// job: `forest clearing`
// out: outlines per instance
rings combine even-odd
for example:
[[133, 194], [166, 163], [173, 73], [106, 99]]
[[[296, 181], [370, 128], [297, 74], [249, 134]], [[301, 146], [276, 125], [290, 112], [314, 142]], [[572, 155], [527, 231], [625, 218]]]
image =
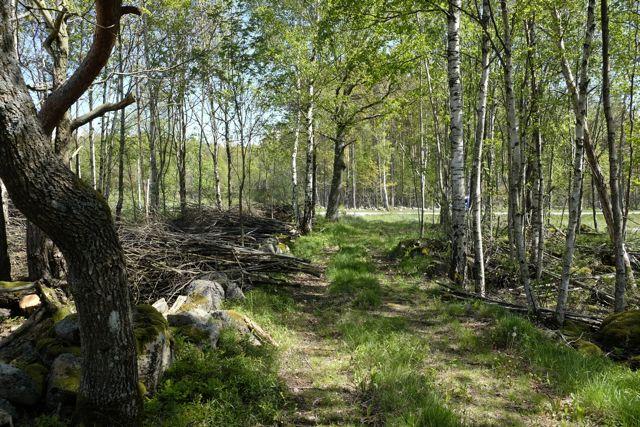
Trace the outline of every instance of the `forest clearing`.
[[285, 425], [461, 426], [640, 426], [640, 171], [637, 85], [640, 75], [640, 2], [634, 0], [531, 1], [527, 0], [135, 0], [1, 0], [0, 19], [0, 426], [242, 426]]

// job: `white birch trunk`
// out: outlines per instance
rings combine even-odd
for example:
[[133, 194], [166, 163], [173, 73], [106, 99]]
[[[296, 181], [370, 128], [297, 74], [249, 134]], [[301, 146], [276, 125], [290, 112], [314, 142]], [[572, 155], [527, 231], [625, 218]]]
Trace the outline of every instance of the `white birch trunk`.
[[465, 216], [466, 212], [465, 193], [464, 156], [463, 126], [462, 117], [462, 93], [460, 69], [460, 36], [459, 38], [461, 0], [449, 0], [448, 21], [448, 43], [447, 50], [449, 91], [450, 123], [449, 141], [451, 146], [451, 190], [452, 204], [451, 227], [452, 255], [450, 269], [450, 277], [457, 284], [464, 285], [466, 273]]

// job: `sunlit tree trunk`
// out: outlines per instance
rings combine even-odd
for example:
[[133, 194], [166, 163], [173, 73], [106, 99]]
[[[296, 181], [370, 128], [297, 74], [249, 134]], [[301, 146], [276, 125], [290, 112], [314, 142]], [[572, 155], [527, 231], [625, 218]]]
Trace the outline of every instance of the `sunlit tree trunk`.
[[11, 266], [8, 248], [7, 234], [7, 230], [6, 228], [8, 220], [7, 197], [6, 190], [1, 180], [0, 183], [0, 281], [11, 281]]
[[543, 197], [544, 193], [542, 161], [542, 134], [540, 128], [540, 109], [541, 85], [537, 79], [535, 58], [537, 42], [535, 30], [535, 19], [526, 20], [525, 29], [528, 48], [528, 57], [531, 93], [531, 105], [532, 135], [531, 139], [533, 147], [533, 154], [532, 169], [531, 173], [533, 182], [532, 189], [531, 211], [532, 219], [532, 234], [531, 238], [532, 260], [535, 267], [535, 277], [539, 280], [542, 274], [544, 243], [544, 229], [543, 225], [544, 217]]
[[440, 133], [440, 127], [437, 108], [434, 97], [431, 77], [429, 63], [425, 59], [424, 64], [426, 75], [427, 86], [433, 122], [433, 128], [435, 140], [436, 156], [436, 183], [438, 190], [438, 198], [440, 206], [440, 217], [439, 222], [448, 232], [451, 222], [449, 204], [450, 202], [447, 187], [444, 154], [442, 148], [442, 139]]
[[297, 100], [295, 104], [296, 114], [296, 119], [294, 135], [294, 143], [291, 155], [291, 201], [293, 213], [296, 223], [299, 223], [300, 214], [298, 204], [298, 181], [297, 160], [300, 136], [301, 118], [302, 112], [300, 103], [301, 99], [301, 82], [299, 76], [297, 76], [296, 83]]
[[537, 304], [530, 283], [529, 272], [524, 231], [524, 210], [522, 197], [523, 193], [525, 156], [519, 133], [519, 126], [514, 89], [512, 59], [512, 51], [510, 15], [506, 0], [500, 0], [501, 4], [504, 48], [502, 54], [502, 63], [504, 71], [505, 91], [509, 145], [511, 149], [510, 164], [509, 206], [512, 214], [513, 238], [519, 269], [520, 282], [525, 290], [528, 306], [531, 311], [537, 311]]
[[316, 188], [315, 181], [316, 177], [315, 164], [315, 144], [314, 113], [314, 86], [312, 82], [308, 88], [308, 96], [309, 96], [306, 114], [307, 138], [305, 170], [304, 210], [301, 227], [303, 233], [307, 234], [312, 231], [313, 223], [314, 211], [316, 196]]
[[622, 221], [622, 196], [619, 183], [619, 151], [615, 138], [615, 124], [611, 105], [610, 92], [609, 35], [609, 21], [608, 0], [601, 0], [602, 51], [602, 93], [603, 107], [606, 121], [608, 153], [609, 157], [609, 180], [611, 192], [611, 201], [613, 217], [613, 239], [615, 254], [616, 282], [615, 287], [615, 312], [624, 311], [626, 305], [625, 294], [627, 283], [627, 276], [624, 259], [625, 248]]
[[450, 278], [459, 285], [464, 285], [466, 276], [466, 256], [465, 223], [466, 208], [465, 197], [464, 152], [462, 112], [463, 107], [462, 100], [462, 90], [460, 70], [460, 18], [461, 0], [449, 0], [448, 21], [448, 42], [447, 49], [449, 90], [450, 126], [449, 140], [451, 147], [451, 195], [452, 199], [451, 234], [452, 254], [450, 268]]
[[213, 133], [212, 137], [213, 139], [213, 149], [208, 145], [210, 152], [212, 156], [213, 164], [214, 187], [216, 208], [220, 210], [222, 207], [222, 199], [220, 185], [219, 161], [218, 138], [218, 131], [216, 119], [214, 112], [215, 112], [213, 95], [209, 97], [211, 116], [210, 120]]
[[[484, 297], [485, 291], [484, 254], [482, 237], [482, 197], [481, 197], [483, 146], [488, 88], [490, 71], [490, 48], [488, 35], [484, 32], [481, 43], [481, 71], [476, 110], [476, 126], [474, 140], [473, 166], [471, 173], [472, 226], [474, 246], [474, 274], [475, 292]], [[489, 25], [490, 11], [489, 0], [483, 0], [481, 23], [486, 33]]]
[[556, 311], [556, 318], [559, 323], [563, 325], [568, 295], [571, 269], [574, 254], [578, 220], [581, 188], [583, 177], [583, 168], [585, 125], [587, 118], [588, 84], [588, 70], [593, 36], [595, 29], [595, 0], [589, 0], [587, 10], [586, 29], [584, 38], [580, 68], [575, 131], [573, 168], [569, 198], [569, 216], [566, 235], [566, 243], [561, 280]]

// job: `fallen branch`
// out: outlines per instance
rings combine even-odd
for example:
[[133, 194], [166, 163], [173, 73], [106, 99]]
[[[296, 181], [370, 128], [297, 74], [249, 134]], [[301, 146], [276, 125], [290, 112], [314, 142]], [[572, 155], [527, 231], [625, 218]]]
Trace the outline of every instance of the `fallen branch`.
[[[478, 295], [457, 289], [439, 281], [435, 282], [442, 287], [448, 292], [454, 296], [466, 300], [478, 300], [491, 305], [497, 305], [511, 311], [522, 313], [528, 313], [539, 317], [547, 321], [555, 321], [555, 311], [550, 309], [539, 307], [535, 314], [526, 306], [486, 297], [482, 297]], [[582, 323], [594, 329], [598, 328], [602, 322], [602, 319], [578, 313], [567, 312], [564, 318], [580, 323]]]

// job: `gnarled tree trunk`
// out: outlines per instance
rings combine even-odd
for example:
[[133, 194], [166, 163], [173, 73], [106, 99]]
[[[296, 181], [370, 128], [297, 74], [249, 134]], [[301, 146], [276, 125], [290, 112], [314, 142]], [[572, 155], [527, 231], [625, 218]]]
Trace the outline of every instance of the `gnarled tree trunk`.
[[7, 2], [3, 2], [0, 11], [0, 161], [0, 177], [5, 183], [13, 201], [26, 217], [50, 236], [63, 252], [69, 264], [68, 280], [77, 306], [83, 347], [83, 365], [78, 401], [77, 421], [84, 424], [129, 425], [138, 423], [141, 408], [130, 302], [123, 255], [108, 206], [99, 198], [91, 187], [81, 182], [52, 151], [49, 136], [69, 108], [86, 90], [107, 62], [118, 34], [121, 15], [134, 9], [123, 8], [118, 0], [97, 0], [96, 5], [96, 30], [92, 47], [77, 71], [56, 91], [48, 96], [38, 116], [23, 80], [13, 47]]

